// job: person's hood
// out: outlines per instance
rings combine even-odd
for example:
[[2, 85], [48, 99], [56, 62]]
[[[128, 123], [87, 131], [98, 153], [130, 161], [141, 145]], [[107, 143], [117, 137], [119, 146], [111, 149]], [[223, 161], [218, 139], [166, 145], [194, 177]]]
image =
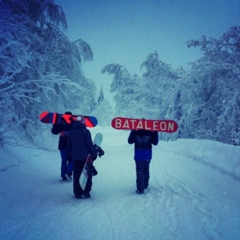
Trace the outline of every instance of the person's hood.
[[85, 128], [86, 126], [79, 121], [76, 121], [73, 125], [73, 127], [74, 129], [79, 128]]

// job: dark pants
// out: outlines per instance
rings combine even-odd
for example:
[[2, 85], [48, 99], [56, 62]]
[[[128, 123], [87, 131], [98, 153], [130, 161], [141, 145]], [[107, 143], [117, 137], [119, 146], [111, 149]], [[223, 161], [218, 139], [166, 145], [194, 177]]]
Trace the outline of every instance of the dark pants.
[[147, 189], [148, 185], [150, 176], [149, 174], [149, 170], [150, 160], [148, 161], [135, 161], [136, 163], [136, 181], [137, 189], [139, 192], [143, 192], [146, 187]]
[[73, 165], [73, 163], [72, 162], [68, 162], [67, 157], [67, 150], [65, 149], [60, 149], [60, 153], [62, 161], [61, 162], [61, 176], [62, 178], [65, 177], [65, 174], [69, 174], [72, 175]]
[[85, 189], [82, 189], [81, 185], [80, 187], [80, 176], [82, 172], [85, 162], [86, 161], [73, 161], [73, 191], [76, 197], [80, 197], [83, 193], [86, 194], [90, 193], [92, 185], [92, 176], [89, 176], [87, 181]]

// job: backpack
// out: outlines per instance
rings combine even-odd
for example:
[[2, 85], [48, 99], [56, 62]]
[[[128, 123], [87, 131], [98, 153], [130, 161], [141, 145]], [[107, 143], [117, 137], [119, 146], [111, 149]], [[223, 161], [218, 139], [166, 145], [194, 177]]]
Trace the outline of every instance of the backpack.
[[151, 135], [146, 135], [138, 134], [136, 135], [136, 139], [135, 141], [136, 147], [144, 149], [149, 148], [151, 148]]

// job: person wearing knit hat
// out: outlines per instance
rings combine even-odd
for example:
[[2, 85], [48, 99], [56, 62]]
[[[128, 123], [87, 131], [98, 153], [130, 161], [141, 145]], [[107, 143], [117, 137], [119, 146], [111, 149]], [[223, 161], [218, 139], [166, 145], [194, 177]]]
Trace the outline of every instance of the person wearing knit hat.
[[97, 157], [97, 153], [92, 141], [92, 139], [90, 131], [86, 128], [85, 123], [85, 118], [82, 116], [77, 116], [76, 121], [73, 126], [73, 128], [70, 132], [69, 135], [67, 147], [68, 153], [68, 158], [73, 161], [73, 190], [74, 194], [77, 199], [82, 198], [88, 198], [90, 197], [90, 193], [92, 186], [92, 177], [89, 176], [86, 185], [85, 189], [82, 189], [82, 188], [79, 181], [85, 162], [89, 154], [90, 154], [94, 161]]
[[77, 115], [76, 121], [78, 121], [85, 125], [85, 117], [80, 115], [78, 117]]
[[[53, 134], [58, 135], [59, 135], [58, 148], [60, 152], [61, 160], [61, 177], [63, 181], [66, 181], [68, 177], [70, 179], [72, 178], [73, 164], [73, 163], [68, 161], [67, 156], [67, 144], [69, 132], [72, 128], [73, 127], [73, 123], [71, 124], [53, 124], [52, 128], [51, 130]], [[65, 114], [67, 115], [71, 115], [73, 114], [69, 111], [66, 111]]]

